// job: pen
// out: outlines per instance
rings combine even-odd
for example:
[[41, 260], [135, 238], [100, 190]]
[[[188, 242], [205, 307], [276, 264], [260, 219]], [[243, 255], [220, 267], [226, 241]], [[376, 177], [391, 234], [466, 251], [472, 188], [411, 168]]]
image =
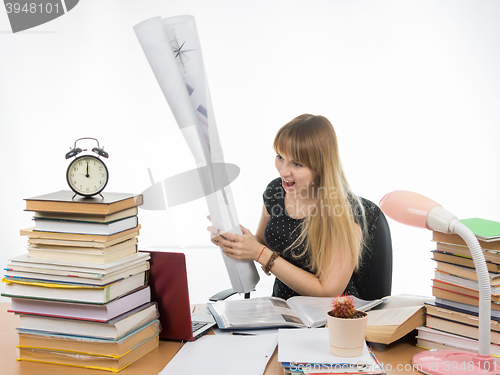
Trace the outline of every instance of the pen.
[[255, 334], [248, 333], [236, 332], [230, 332], [231, 335], [235, 335], [248, 336], [255, 336]]

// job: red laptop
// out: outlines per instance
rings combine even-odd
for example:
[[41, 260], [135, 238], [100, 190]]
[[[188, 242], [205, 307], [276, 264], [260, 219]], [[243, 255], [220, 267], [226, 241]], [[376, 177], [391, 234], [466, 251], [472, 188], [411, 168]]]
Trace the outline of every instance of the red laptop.
[[150, 262], [150, 270], [149, 283], [151, 290], [151, 300], [157, 303], [160, 316], [159, 317], [162, 329], [159, 336], [162, 339], [193, 341], [205, 333], [216, 324], [214, 318], [209, 314], [192, 314], [190, 305], [185, 256], [183, 253], [166, 252], [158, 251], [144, 251], [149, 253], [151, 257]]

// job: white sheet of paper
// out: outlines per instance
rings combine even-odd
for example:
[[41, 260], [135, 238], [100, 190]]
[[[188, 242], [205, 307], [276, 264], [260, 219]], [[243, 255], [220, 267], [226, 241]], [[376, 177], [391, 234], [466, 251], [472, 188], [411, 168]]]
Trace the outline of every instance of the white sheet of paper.
[[277, 343], [277, 334], [267, 334], [269, 335], [246, 336], [220, 335], [206, 335], [193, 342], [186, 343], [183, 347], [162, 371], [159, 375], [177, 375], [181, 374], [198, 375], [260, 375], [264, 373], [266, 366], [276, 347]]
[[358, 357], [347, 358], [335, 356], [330, 353], [330, 348], [328, 332], [328, 328], [306, 328], [302, 329], [279, 329], [278, 336], [278, 362], [320, 363], [349, 363], [356, 364], [360, 363], [367, 364], [374, 362], [365, 343], [364, 349], [362, 355]]

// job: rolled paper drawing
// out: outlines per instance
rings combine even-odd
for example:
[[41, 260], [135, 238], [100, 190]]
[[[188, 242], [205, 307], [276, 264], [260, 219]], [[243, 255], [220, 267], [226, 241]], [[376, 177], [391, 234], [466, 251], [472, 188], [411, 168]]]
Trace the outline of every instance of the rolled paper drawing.
[[[164, 19], [157, 17], [146, 20], [134, 26], [134, 30], [163, 93], [185, 140], [194, 157], [199, 176], [199, 185], [180, 184], [177, 178], [166, 179], [171, 182], [164, 186], [168, 194], [169, 205], [186, 202], [186, 197], [193, 196], [199, 197], [200, 183], [206, 200], [213, 226], [223, 231], [238, 234], [242, 234], [229, 184], [235, 177], [234, 167], [225, 164], [221, 145], [219, 139], [207, 81], [194, 16], [177, 16]], [[233, 290], [239, 293], [249, 293], [260, 280], [254, 262], [250, 260], [243, 261], [230, 258], [222, 254]], [[192, 194], [185, 190], [193, 189]]]

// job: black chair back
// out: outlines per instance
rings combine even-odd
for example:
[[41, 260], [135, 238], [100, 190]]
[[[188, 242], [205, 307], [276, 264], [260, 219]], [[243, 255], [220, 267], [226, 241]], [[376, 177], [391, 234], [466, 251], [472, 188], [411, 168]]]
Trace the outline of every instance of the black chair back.
[[377, 299], [391, 295], [392, 283], [392, 270], [393, 260], [391, 234], [387, 220], [384, 214], [377, 205], [363, 198], [362, 199], [366, 213], [369, 236], [370, 237], [365, 248], [360, 269], [354, 273], [354, 282], [359, 294], [360, 298], [367, 300]]

